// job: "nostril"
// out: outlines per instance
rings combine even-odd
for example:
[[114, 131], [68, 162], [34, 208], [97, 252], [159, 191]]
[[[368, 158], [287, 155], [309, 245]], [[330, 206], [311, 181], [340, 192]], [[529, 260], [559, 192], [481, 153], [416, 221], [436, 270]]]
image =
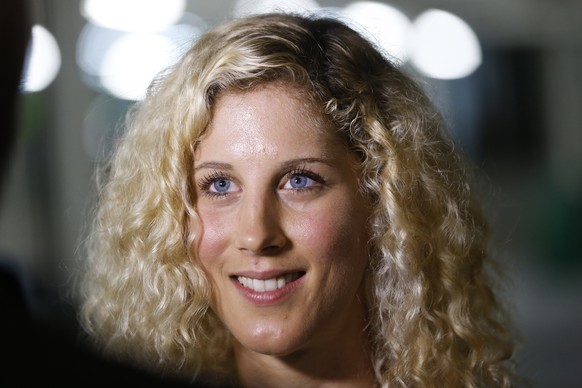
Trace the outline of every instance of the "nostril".
[[282, 246], [276, 245], [270, 245], [263, 248], [262, 251], [263, 254], [274, 254], [279, 252], [282, 250]]
[[280, 249], [281, 251], [282, 245], [276, 244], [272, 244], [263, 248], [263, 251], [268, 252], [275, 251], [279, 251]]

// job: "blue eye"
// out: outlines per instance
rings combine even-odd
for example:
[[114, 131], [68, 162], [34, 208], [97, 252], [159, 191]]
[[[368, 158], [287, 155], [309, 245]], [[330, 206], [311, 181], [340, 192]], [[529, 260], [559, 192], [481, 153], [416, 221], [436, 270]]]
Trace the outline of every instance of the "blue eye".
[[294, 175], [290, 178], [289, 183], [292, 188], [304, 188], [310, 186], [310, 181], [312, 181], [311, 179], [304, 175]]
[[325, 179], [318, 174], [314, 172], [302, 167], [303, 168], [297, 168], [293, 170], [286, 174], [286, 180], [282, 188], [289, 190], [293, 190], [297, 193], [301, 192], [305, 192], [317, 189], [323, 187], [325, 184]]
[[204, 175], [200, 177], [197, 183], [198, 188], [201, 194], [213, 199], [225, 199], [230, 197], [241, 191], [241, 189], [237, 184], [235, 179], [228, 174], [218, 170], [213, 170]]
[[214, 191], [220, 193], [227, 193], [231, 185], [231, 181], [227, 179], [222, 178], [214, 181], [211, 185], [211, 191]]

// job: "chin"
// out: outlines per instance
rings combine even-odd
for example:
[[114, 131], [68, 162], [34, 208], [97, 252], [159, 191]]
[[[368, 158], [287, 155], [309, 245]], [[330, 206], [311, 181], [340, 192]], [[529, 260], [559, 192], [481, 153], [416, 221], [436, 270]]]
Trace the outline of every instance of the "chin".
[[251, 351], [260, 354], [281, 357], [291, 355], [301, 348], [301, 344], [305, 342], [303, 338], [291, 335], [281, 328], [266, 327], [262, 326], [245, 335], [235, 336], [235, 346], [240, 351]]

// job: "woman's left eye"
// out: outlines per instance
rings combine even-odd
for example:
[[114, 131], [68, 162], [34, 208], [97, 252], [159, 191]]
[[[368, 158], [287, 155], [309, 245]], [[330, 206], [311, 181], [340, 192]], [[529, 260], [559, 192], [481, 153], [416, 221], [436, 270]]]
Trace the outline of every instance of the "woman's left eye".
[[304, 189], [313, 187], [319, 184], [317, 180], [304, 174], [292, 174], [288, 180], [283, 187], [285, 189]]

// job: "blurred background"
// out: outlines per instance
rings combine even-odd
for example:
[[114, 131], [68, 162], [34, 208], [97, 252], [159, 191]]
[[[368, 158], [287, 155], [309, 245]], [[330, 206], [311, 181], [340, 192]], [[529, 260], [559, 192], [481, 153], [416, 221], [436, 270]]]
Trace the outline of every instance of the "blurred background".
[[279, 9], [323, 12], [349, 21], [386, 50], [401, 67], [421, 83], [450, 124], [451, 134], [479, 170], [487, 213], [494, 227], [494, 252], [508, 270], [509, 281], [503, 292], [512, 308], [521, 338], [519, 349], [520, 372], [538, 387], [571, 387], [582, 385], [582, 0], [387, 0], [376, 2], [351, 2], [347, 0], [276, 1], [194, 0], [30, 0], [29, 9], [33, 27], [23, 77], [16, 147], [0, 203], [0, 254], [3, 266], [11, 267], [18, 274], [32, 316], [48, 325], [76, 331], [74, 310], [66, 298], [87, 224], [86, 214], [94, 198], [93, 170], [108, 153], [123, 115], [130, 105], [141, 98], [154, 73], [173, 63], [200, 33], [220, 22], [241, 15]]

